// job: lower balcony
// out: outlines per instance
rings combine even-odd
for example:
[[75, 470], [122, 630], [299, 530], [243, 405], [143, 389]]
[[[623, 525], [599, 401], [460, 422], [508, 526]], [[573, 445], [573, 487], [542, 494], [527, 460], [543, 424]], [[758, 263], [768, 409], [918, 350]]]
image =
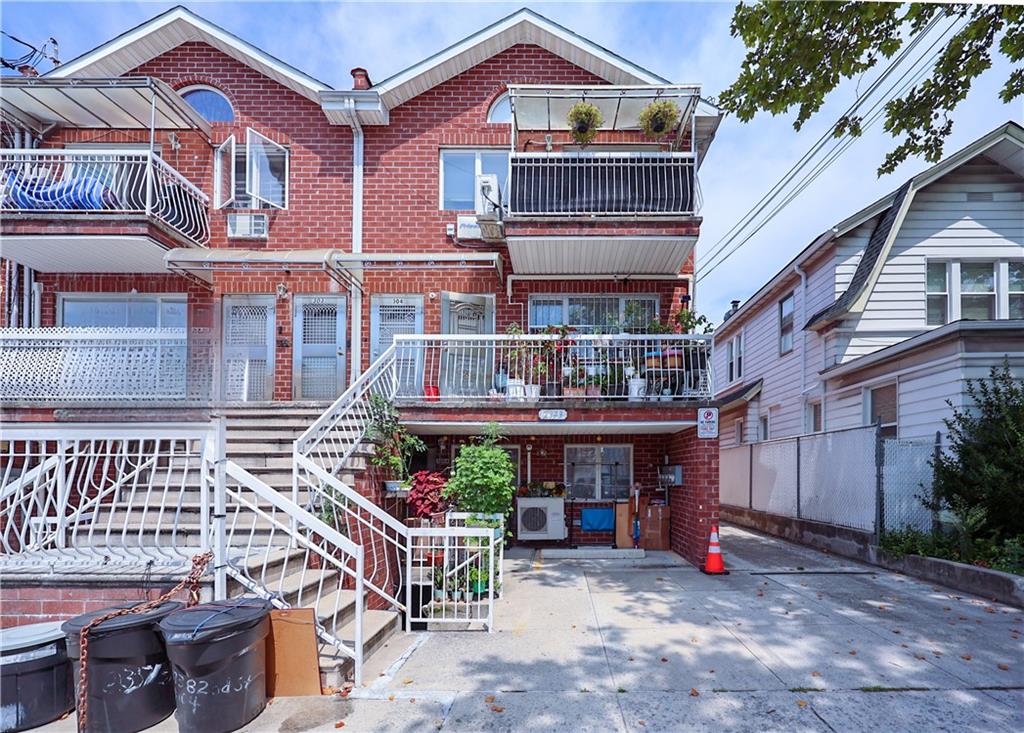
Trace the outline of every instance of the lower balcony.
[[396, 336], [395, 345], [396, 402], [441, 407], [483, 403], [490, 406], [520, 408], [534, 404], [595, 406], [619, 403], [626, 407], [670, 403], [694, 403], [712, 399], [713, 391], [711, 371], [711, 340], [709, 336], [668, 334], [634, 335], [531, 334], [527, 335], [434, 335]]
[[[162, 256], [171, 246], [206, 247], [210, 236], [207, 196], [159, 156], [148, 151], [57, 149], [0, 149], [0, 210], [3, 214], [4, 256], [42, 272], [51, 271], [56, 261], [64, 271], [149, 272], [162, 270]], [[139, 240], [126, 248], [125, 240]]]
[[7, 408], [81, 405], [89, 407], [119, 408], [143, 406], [159, 403], [196, 404], [209, 402], [213, 359], [212, 343], [208, 333], [182, 328], [81, 328], [0, 329], [0, 404]]

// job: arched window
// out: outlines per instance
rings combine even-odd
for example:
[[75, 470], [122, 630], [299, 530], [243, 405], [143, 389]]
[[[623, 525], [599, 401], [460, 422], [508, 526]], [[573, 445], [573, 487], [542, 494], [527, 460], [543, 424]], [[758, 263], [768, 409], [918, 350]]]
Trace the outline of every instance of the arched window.
[[511, 101], [507, 91], [495, 99], [488, 110], [487, 123], [511, 123], [512, 115]]
[[225, 95], [215, 88], [204, 85], [195, 85], [184, 88], [179, 92], [183, 99], [189, 103], [203, 118], [210, 122], [233, 122], [234, 114], [231, 104]]

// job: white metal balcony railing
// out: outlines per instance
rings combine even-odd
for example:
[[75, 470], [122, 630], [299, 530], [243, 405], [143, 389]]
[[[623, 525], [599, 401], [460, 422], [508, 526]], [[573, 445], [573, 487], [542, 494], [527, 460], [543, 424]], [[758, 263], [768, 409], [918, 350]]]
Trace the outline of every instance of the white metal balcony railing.
[[693, 156], [682, 153], [637, 152], [591, 153], [527, 153], [512, 153], [510, 161], [510, 183], [506, 197], [509, 216], [575, 216], [695, 215], [699, 209], [699, 197]]
[[121, 214], [141, 214], [159, 221], [195, 244], [205, 246], [210, 237], [207, 196], [160, 157], [147, 151], [54, 149], [0, 149], [0, 180], [2, 184], [0, 207], [4, 212], [77, 212]]
[[168, 328], [70, 328], [0, 329], [0, 402], [105, 403], [180, 401], [206, 402], [211, 396], [214, 349], [209, 332], [200, 329]]
[[516, 402], [582, 400], [669, 401], [710, 399], [713, 395], [710, 336], [669, 334], [569, 335], [534, 334], [514, 336], [486, 335], [402, 335], [395, 338], [395, 399], [435, 402], [454, 402], [467, 399]]

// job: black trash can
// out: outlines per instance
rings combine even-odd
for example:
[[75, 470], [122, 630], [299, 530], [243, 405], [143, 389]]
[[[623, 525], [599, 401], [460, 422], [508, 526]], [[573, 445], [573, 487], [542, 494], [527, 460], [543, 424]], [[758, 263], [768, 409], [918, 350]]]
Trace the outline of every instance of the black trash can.
[[74, 687], [72, 679], [72, 667], [67, 655], [60, 621], [19, 626], [0, 630], [0, 731], [9, 732], [24, 731], [56, 720], [75, 709]]
[[266, 705], [266, 639], [270, 630], [270, 601], [246, 598], [198, 605], [167, 616], [160, 622], [160, 631], [165, 641], [168, 657], [172, 665], [177, 706], [176, 717], [180, 730], [192, 733], [225, 733], [241, 728], [262, 712]]
[[[146, 729], [167, 718], [174, 711], [174, 694], [170, 668], [157, 625], [166, 615], [181, 608], [182, 603], [166, 602], [150, 610], [109, 619], [90, 631], [88, 649], [88, 707], [86, 717], [86, 730], [90, 733], [132, 733]], [[79, 673], [80, 632], [89, 622], [114, 610], [129, 607], [134, 604], [123, 604], [78, 616], [64, 623], [62, 629], [66, 636], [67, 652], [74, 665], [74, 681], [77, 689]]]

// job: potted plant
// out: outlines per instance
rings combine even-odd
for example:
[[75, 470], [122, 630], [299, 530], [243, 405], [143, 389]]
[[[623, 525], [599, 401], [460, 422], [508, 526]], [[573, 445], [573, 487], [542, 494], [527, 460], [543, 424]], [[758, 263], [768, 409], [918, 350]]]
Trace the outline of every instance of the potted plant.
[[445, 571], [443, 567], [435, 567], [433, 574], [433, 597], [434, 601], [441, 602], [445, 600], [445, 593], [444, 589], [445, 583]]
[[506, 329], [506, 334], [513, 337], [513, 345], [507, 347], [506, 356], [508, 370], [506, 382], [506, 400], [511, 401], [526, 401], [526, 378], [527, 367], [526, 360], [527, 354], [525, 345], [517, 338], [523, 335], [523, 331], [519, 324], [512, 322]]
[[515, 471], [508, 453], [497, 444], [501, 436], [493, 422], [486, 428], [483, 436], [479, 436], [472, 442], [462, 446], [456, 459], [452, 475], [443, 491], [443, 496], [462, 511], [501, 515], [505, 518], [511, 512], [514, 487]]
[[585, 368], [577, 365], [570, 368], [570, 372], [566, 380], [566, 386], [564, 391], [565, 397], [575, 398], [586, 397], [587, 373]]
[[396, 491], [408, 486], [409, 478], [409, 467], [413, 456], [427, 449], [421, 438], [410, 433], [400, 421], [394, 405], [380, 395], [371, 395], [369, 400], [370, 414], [370, 423], [367, 430], [369, 439], [376, 444], [376, 449], [370, 460], [371, 464], [387, 473], [391, 478], [384, 481], [386, 491]]
[[680, 111], [676, 103], [671, 100], [655, 100], [642, 110], [639, 116], [639, 122], [642, 130], [648, 138], [657, 140], [669, 133], [676, 127], [680, 118]]
[[406, 501], [412, 517], [431, 519], [444, 512], [448, 504], [442, 494], [447, 481], [443, 473], [423, 470], [413, 474], [411, 478], [411, 487]]
[[596, 374], [587, 375], [585, 393], [587, 397], [598, 397], [602, 396], [602, 388], [605, 382], [605, 378], [604, 375]]
[[568, 112], [567, 119], [571, 137], [577, 144], [584, 146], [593, 141], [597, 135], [598, 129], [603, 122], [603, 118], [598, 108], [594, 104], [582, 101], [573, 105]]
[[627, 392], [625, 370], [625, 366], [614, 363], [609, 366], [606, 378], [605, 393], [607, 396], [618, 397], [624, 396]]
[[467, 578], [469, 591], [478, 596], [486, 594], [489, 586], [489, 571], [485, 568], [478, 566], [474, 566], [469, 569]]
[[704, 314], [699, 314], [687, 308], [682, 308], [675, 314], [674, 319], [677, 333], [687, 334], [692, 333], [694, 334], [699, 333], [706, 335], [713, 333], [714, 327], [710, 320]]

